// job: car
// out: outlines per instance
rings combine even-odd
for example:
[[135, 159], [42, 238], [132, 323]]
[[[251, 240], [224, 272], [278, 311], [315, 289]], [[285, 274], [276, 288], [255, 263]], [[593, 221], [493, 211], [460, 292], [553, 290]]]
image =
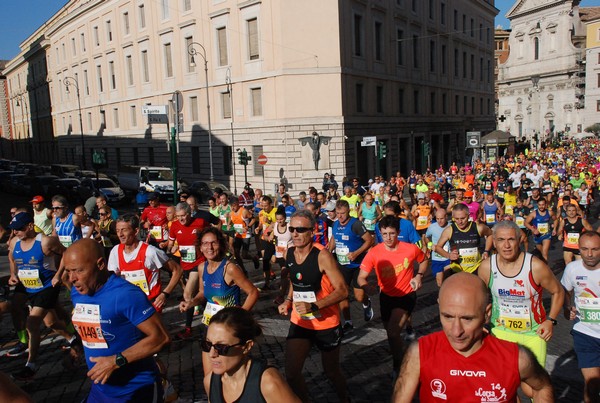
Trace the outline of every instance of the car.
[[67, 198], [70, 204], [75, 205], [79, 202], [79, 196], [77, 190], [81, 182], [79, 179], [73, 178], [60, 178], [52, 181], [49, 186], [47, 194], [48, 198], [50, 198], [56, 195], [61, 195]]
[[95, 177], [102, 178], [108, 178], [108, 176], [104, 173], [99, 172], [97, 176], [96, 172], [91, 170], [79, 170], [75, 172], [75, 177], [80, 179], [87, 178], [97, 178]]
[[198, 203], [202, 203], [204, 204], [208, 203], [208, 199], [214, 195], [214, 193], [217, 189], [221, 189], [228, 197], [230, 199], [236, 198], [235, 197], [232, 192], [223, 184], [219, 182], [207, 180], [201, 180], [192, 182], [186, 190], [199, 198]]
[[27, 193], [25, 193], [29, 196], [42, 195], [47, 195], [51, 184], [54, 180], [59, 179], [57, 176], [51, 175], [40, 175], [34, 176], [31, 180], [30, 187]]
[[52, 164], [51, 167], [51, 172], [52, 174], [62, 178], [69, 177], [75, 177], [75, 172], [81, 169], [77, 166], [76, 165], [60, 164]]
[[15, 168], [15, 173], [20, 174], [30, 174], [30, 171], [35, 168], [35, 164], [29, 163], [19, 163]]
[[106, 197], [109, 204], [117, 204], [122, 202], [125, 198], [125, 194], [123, 191], [115, 182], [108, 178], [83, 178], [78, 188], [79, 200], [84, 201], [94, 195], [102, 194]]
[[1, 159], [0, 162], [0, 168], [3, 170], [14, 171], [17, 165], [21, 163], [20, 161], [15, 160]]

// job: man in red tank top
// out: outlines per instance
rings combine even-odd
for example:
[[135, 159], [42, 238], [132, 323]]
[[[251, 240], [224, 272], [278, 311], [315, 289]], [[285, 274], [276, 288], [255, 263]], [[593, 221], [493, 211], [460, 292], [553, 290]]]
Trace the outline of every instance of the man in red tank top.
[[440, 289], [439, 296], [440, 318], [443, 330], [423, 337], [409, 347], [403, 360], [401, 371], [394, 388], [393, 402], [411, 402], [420, 384], [420, 402], [517, 402], [517, 388], [522, 381], [532, 388], [534, 402], [553, 402], [553, 391], [548, 374], [539, 364], [530, 350], [511, 342], [500, 340], [484, 331], [484, 324], [489, 318], [491, 311], [486, 286], [477, 276], [467, 273], [459, 273], [445, 280]]

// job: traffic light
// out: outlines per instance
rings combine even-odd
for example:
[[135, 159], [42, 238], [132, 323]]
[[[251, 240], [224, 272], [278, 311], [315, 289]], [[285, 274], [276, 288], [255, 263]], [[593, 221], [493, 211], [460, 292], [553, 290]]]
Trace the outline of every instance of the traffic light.
[[431, 148], [429, 143], [428, 142], [424, 142], [423, 145], [423, 150], [424, 156], [429, 156], [431, 153]]
[[252, 160], [251, 155], [250, 157], [245, 149], [242, 150], [238, 151], [238, 161], [240, 165], [248, 165], [248, 162]]
[[378, 153], [379, 159], [382, 159], [386, 157], [387, 155], [387, 145], [383, 142], [379, 142], [379, 148]]

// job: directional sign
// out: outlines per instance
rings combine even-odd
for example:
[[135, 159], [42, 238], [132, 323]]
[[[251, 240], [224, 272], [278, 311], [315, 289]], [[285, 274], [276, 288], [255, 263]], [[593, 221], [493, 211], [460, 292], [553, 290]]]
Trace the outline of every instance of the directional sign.
[[143, 105], [142, 108], [142, 115], [166, 115], [168, 109], [167, 105]]
[[362, 141], [361, 142], [361, 146], [365, 147], [368, 146], [375, 146], [376, 144], [376, 136], [371, 136], [367, 137], [363, 137]]
[[168, 118], [166, 114], [148, 114], [148, 123], [151, 124], [167, 124], [168, 122]]
[[268, 160], [266, 155], [263, 154], [258, 157], [257, 162], [261, 165], [266, 165]]

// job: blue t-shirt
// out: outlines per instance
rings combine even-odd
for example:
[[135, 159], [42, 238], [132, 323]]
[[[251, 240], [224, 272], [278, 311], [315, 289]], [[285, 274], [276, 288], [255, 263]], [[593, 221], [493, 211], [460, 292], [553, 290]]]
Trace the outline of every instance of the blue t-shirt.
[[[102, 288], [92, 296], [80, 294], [74, 287], [71, 291], [71, 296], [74, 308], [73, 313], [73, 322], [83, 341], [88, 370], [96, 364], [90, 361], [90, 357], [109, 356], [120, 353], [140, 341], [145, 335], [136, 326], [151, 317], [155, 312], [147, 297], [140, 288], [117, 276], [111, 275]], [[153, 357], [148, 357], [141, 360], [129, 363], [113, 372], [106, 384], [92, 384], [92, 388], [96, 388], [104, 395], [110, 397], [125, 397], [140, 388], [152, 384], [158, 380], [159, 372]]]
[[[432, 240], [432, 244], [435, 246], [440, 238], [442, 233], [448, 226], [448, 224], [442, 228], [437, 222], [432, 224], [428, 228], [426, 232], [426, 236]], [[435, 252], [432, 252], [432, 261], [448, 261], [450, 260]], [[449, 253], [449, 242], [445, 242], [444, 249]]]

